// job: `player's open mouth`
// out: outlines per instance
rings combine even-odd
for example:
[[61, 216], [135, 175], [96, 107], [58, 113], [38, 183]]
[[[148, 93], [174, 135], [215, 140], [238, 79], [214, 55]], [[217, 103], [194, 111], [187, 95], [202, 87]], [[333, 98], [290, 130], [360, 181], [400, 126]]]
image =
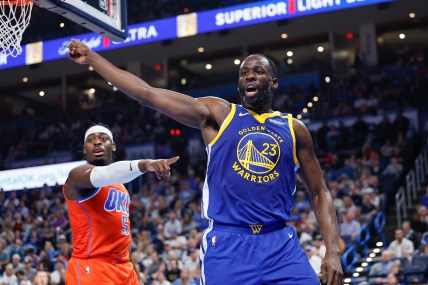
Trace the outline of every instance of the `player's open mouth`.
[[100, 149], [95, 149], [94, 151], [93, 149], [93, 154], [96, 156], [102, 156], [104, 154], [104, 150]]
[[246, 96], [254, 96], [256, 94], [258, 90], [256, 86], [251, 84], [250, 84], [246, 86], [245, 91]]

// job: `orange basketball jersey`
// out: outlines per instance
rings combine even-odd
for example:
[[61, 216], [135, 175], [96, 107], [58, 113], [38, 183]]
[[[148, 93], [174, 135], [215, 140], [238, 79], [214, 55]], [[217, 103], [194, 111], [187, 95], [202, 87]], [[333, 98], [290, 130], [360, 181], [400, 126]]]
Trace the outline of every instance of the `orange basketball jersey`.
[[76, 200], [69, 200], [65, 197], [68, 208], [69, 219], [72, 232], [73, 257], [80, 259], [97, 258], [109, 259], [113, 262], [122, 262], [129, 261], [129, 249], [131, 241], [131, 233], [129, 217], [129, 209], [130, 197], [125, 187], [121, 184], [112, 184], [112, 185], [96, 188], [89, 196]]

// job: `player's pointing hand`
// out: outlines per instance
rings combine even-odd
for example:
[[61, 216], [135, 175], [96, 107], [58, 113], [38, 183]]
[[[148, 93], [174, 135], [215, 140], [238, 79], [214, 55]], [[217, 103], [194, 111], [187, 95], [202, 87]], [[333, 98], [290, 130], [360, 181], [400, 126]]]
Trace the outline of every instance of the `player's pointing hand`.
[[170, 176], [170, 169], [171, 171], [170, 165], [178, 161], [179, 157], [180, 156], [178, 156], [168, 159], [146, 160], [142, 160], [143, 164], [144, 165], [139, 165], [140, 169], [140, 171], [144, 172], [147, 171], [155, 172], [156, 175], [158, 179], [160, 179], [165, 176], [168, 177]]

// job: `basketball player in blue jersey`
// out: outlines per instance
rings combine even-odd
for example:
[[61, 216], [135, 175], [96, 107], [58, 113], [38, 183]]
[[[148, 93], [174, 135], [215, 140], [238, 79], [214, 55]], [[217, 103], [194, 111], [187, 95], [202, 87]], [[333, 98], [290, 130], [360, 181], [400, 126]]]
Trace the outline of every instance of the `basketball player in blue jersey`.
[[134, 75], [118, 68], [74, 38], [68, 46], [70, 59], [80, 64], [89, 64], [103, 77], [126, 94], [140, 103], [160, 112], [188, 126], [200, 129], [208, 154], [208, 163], [202, 198], [203, 217], [209, 220], [209, 227], [204, 231], [200, 254], [201, 268], [201, 284], [216, 285], [238, 284], [253, 285], [273, 284], [294, 285], [314, 285], [320, 283], [298, 241], [297, 235], [293, 227], [287, 225], [292, 207], [292, 197], [295, 190], [295, 169], [299, 169], [299, 173], [311, 195], [311, 203], [326, 245], [326, 252], [321, 271], [321, 277], [330, 285], [342, 285], [343, 274], [340, 262], [338, 226], [332, 199], [324, 181], [321, 169], [314, 152], [311, 136], [307, 128], [298, 120], [292, 118], [291, 114], [272, 111], [273, 90], [278, 88], [276, 65], [264, 55], [256, 54], [248, 56], [240, 65], [238, 87], [242, 105], [232, 104], [223, 99], [214, 97], [195, 98], [172, 91], [153, 87]]

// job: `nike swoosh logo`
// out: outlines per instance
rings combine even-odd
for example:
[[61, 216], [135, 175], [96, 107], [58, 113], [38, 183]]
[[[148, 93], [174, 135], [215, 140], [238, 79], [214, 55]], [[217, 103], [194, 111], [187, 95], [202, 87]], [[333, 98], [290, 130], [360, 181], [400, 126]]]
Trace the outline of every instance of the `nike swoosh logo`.
[[239, 113], [239, 116], [243, 116], [251, 114], [249, 113], [241, 113], [243, 112]]
[[291, 239], [293, 236], [293, 234], [288, 234], [289, 238]]
[[130, 171], [132, 171], [132, 162], [130, 162]]

